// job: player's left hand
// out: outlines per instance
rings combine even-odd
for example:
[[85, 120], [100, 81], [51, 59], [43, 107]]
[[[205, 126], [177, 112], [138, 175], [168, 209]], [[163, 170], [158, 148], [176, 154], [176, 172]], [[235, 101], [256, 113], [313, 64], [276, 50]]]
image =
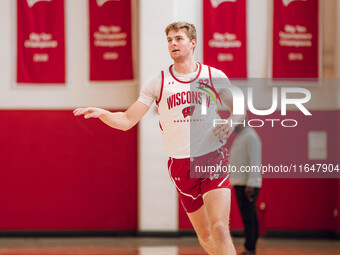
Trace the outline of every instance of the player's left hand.
[[227, 124], [221, 124], [223, 125], [218, 125], [214, 128], [213, 132], [215, 136], [216, 136], [221, 140], [226, 140], [232, 133], [234, 129], [234, 128]]

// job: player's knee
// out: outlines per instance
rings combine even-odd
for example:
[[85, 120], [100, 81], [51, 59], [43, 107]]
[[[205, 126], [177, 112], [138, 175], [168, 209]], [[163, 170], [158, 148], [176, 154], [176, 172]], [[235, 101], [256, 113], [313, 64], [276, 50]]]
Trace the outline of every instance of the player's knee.
[[213, 238], [211, 234], [207, 234], [205, 235], [199, 235], [198, 237], [199, 241], [201, 244], [203, 246], [211, 244], [211, 243], [213, 239]]
[[222, 221], [220, 221], [215, 223], [214, 223], [212, 227], [212, 231], [213, 237], [215, 241], [221, 241], [223, 242], [228, 240], [229, 237], [230, 239], [230, 234], [229, 227], [227, 223]]

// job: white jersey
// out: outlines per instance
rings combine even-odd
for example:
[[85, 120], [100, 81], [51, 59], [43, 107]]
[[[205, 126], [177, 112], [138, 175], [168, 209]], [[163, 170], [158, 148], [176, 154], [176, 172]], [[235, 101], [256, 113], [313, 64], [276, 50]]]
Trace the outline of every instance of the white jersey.
[[261, 140], [259, 136], [253, 128], [248, 126], [243, 128], [234, 140], [230, 150], [229, 162], [231, 166], [235, 167], [237, 171], [233, 172], [230, 179], [232, 185], [236, 186], [236, 185], [253, 187], [260, 188], [262, 184], [262, 177], [260, 171], [242, 171], [242, 167], [258, 167], [260, 170], [261, 162], [261, 151], [262, 145]]
[[[149, 106], [151, 101], [155, 100], [159, 109], [160, 119], [160, 125], [164, 139], [164, 145], [165, 151], [171, 158], [186, 158], [200, 156], [220, 148], [223, 144], [213, 133], [213, 119], [220, 119], [217, 110], [217, 105], [222, 103], [220, 96], [225, 99], [231, 96], [228, 92], [219, 88], [214, 89], [212, 75], [213, 72], [217, 78], [223, 78], [225, 82], [230, 82], [227, 78], [221, 71], [202, 64], [198, 64], [197, 71], [189, 76], [176, 73], [171, 65], [167, 70], [162, 70], [159, 85], [159, 76], [154, 77], [143, 89], [138, 100]], [[202, 110], [202, 102], [206, 107], [206, 115]]]

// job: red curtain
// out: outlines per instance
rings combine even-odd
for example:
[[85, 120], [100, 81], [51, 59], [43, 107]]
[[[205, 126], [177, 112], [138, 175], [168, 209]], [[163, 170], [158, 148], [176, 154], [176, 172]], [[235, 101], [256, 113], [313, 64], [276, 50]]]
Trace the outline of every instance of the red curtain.
[[131, 8], [131, 0], [89, 0], [89, 19], [90, 60], [90, 81], [97, 81], [132, 80], [133, 76], [132, 47]]
[[64, 17], [64, 0], [17, 0], [17, 83], [33, 83], [56, 84], [65, 84], [65, 40]]

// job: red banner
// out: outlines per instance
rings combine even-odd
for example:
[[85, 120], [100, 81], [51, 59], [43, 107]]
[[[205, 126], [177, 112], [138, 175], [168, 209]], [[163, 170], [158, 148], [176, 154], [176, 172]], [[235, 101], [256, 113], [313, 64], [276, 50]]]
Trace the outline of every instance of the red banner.
[[319, 5], [318, 0], [274, 0], [273, 35], [273, 61], [272, 78], [318, 78], [319, 74], [319, 41]]
[[131, 18], [131, 0], [89, 0], [90, 30], [90, 81], [97, 81], [128, 80], [133, 78], [132, 47]]
[[65, 83], [65, 42], [64, 19], [64, 0], [17, 0], [17, 83], [44, 83], [48, 84]]
[[221, 70], [230, 78], [247, 78], [247, 54], [246, 31], [246, 0], [203, 0], [203, 36], [204, 46], [203, 53], [204, 63], [212, 66]]

